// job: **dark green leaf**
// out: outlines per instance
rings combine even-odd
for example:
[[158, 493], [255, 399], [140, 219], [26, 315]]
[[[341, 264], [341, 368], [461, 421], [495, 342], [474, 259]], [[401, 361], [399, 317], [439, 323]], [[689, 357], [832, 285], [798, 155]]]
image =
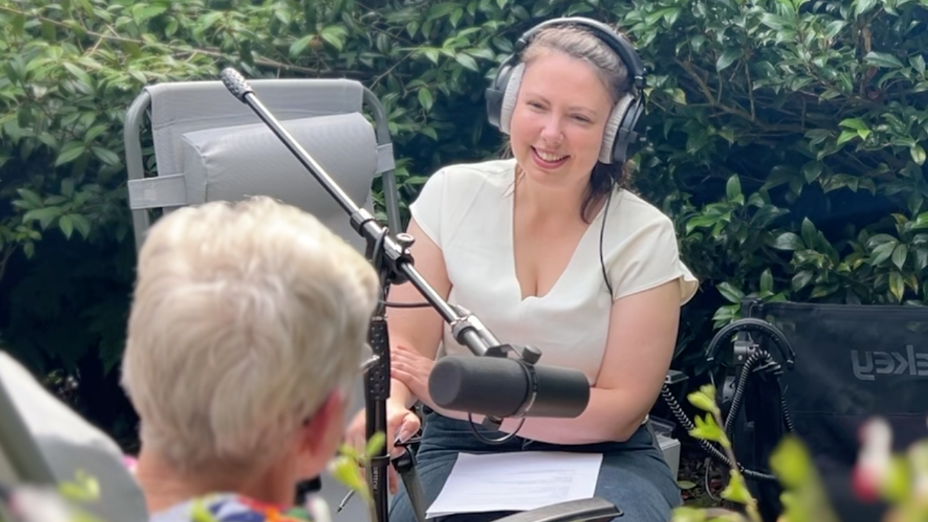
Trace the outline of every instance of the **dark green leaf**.
[[744, 292], [743, 291], [727, 282], [723, 282], [717, 286], [719, 291], [725, 299], [732, 303], [739, 303], [744, 296]]
[[470, 70], [474, 71], [478, 71], [478, 66], [474, 58], [466, 54], [459, 53], [455, 55], [455, 60], [464, 67]]
[[924, 248], [918, 248], [915, 253], [915, 268], [919, 271], [921, 271], [928, 267], [928, 249]]
[[839, 146], [855, 138], [859, 137], [858, 131], [847, 130], [843, 130], [840, 134], [836, 142]]
[[70, 162], [81, 156], [85, 151], [85, 144], [80, 141], [71, 141], [64, 145], [55, 163], [55, 166], [59, 166]]
[[62, 195], [68, 198], [73, 197], [75, 191], [74, 182], [73, 178], [68, 177], [61, 180], [61, 185], [60, 190]]
[[[30, 207], [30, 209], [42, 207], [43, 203], [42, 199], [38, 194], [31, 190], [26, 188], [18, 188], [17, 192]], [[926, 213], [926, 218], [928, 218], [928, 213]]]
[[761, 23], [772, 29], [780, 31], [792, 27], [792, 23], [788, 19], [771, 13], [763, 13], [761, 16]]
[[65, 237], [69, 239], [72, 235], [74, 226], [70, 216], [68, 215], [61, 215], [58, 221], [58, 225]]
[[889, 275], [889, 283], [890, 291], [895, 298], [897, 302], [901, 302], [904, 294], [904, 281], [902, 275], [898, 272], [893, 271]]
[[917, 54], [917, 55], [909, 57], [909, 61], [912, 67], [920, 74], [924, 74], [926, 70], [926, 63], [923, 56], [921, 54]]
[[433, 103], [432, 95], [428, 88], [424, 87], [419, 89], [418, 94], [418, 98], [419, 102], [426, 112], [430, 111]]
[[438, 141], [438, 137], [437, 133], [434, 128], [430, 127], [425, 127], [421, 129], [421, 133], [429, 137], [434, 141]]
[[315, 35], [311, 34], [302, 37], [291, 44], [289, 50], [289, 55], [291, 58], [295, 58], [301, 55], [309, 45], [315, 37]]
[[878, 0], [855, 0], [856, 6], [854, 11], [855, 17], [868, 12], [877, 4]]
[[817, 231], [813, 223], [808, 218], [804, 218], [801, 227], [801, 235], [804, 245], [808, 248], [813, 248], [815, 247]]
[[716, 62], [716, 69], [721, 72], [727, 68], [733, 63], [741, 56], [742, 52], [740, 49], [728, 49], [720, 55]]
[[874, 248], [879, 245], [887, 243], [891, 243], [895, 244], [898, 240], [896, 238], [884, 233], [876, 234], [870, 237], [866, 241], [866, 245], [870, 248]]
[[805, 132], [805, 137], [810, 140], [810, 145], [817, 145], [819, 144], [832, 135], [831, 131], [824, 129], [813, 129]]
[[28, 211], [23, 217], [23, 223], [27, 223], [34, 220], [38, 220], [42, 229], [46, 229], [54, 219], [61, 215], [61, 207], [46, 207]]
[[864, 60], [866, 64], [879, 67], [892, 68], [900, 68], [904, 66], [899, 59], [890, 54], [871, 51], [864, 56]]
[[63, 65], [74, 77], [89, 88], [91, 88], [95, 84], [89, 74], [70, 62], [64, 62]]
[[714, 226], [719, 218], [716, 216], [704, 215], [700, 215], [689, 220], [686, 225], [686, 235], [690, 234], [695, 228], [705, 228]]
[[773, 246], [778, 249], [783, 250], [797, 250], [807, 247], [799, 236], [792, 232], [785, 232], [777, 237]]
[[815, 181], [822, 174], [823, 166], [822, 162], [816, 161], [810, 161], [803, 166], [802, 172], [806, 182], [811, 183]]
[[762, 273], [760, 279], [760, 288], [761, 292], [773, 292], [773, 279], [771, 271], [768, 267]]
[[894, 250], [892, 256], [892, 262], [898, 269], [902, 270], [904, 264], [907, 258], [908, 254], [908, 248], [903, 244], [898, 244]]
[[859, 118], [850, 118], [842, 120], [839, 124], [840, 126], [856, 130], [869, 130], [869, 128], [863, 120]]
[[91, 149], [95, 156], [99, 159], [104, 163], [111, 166], [115, 166], [120, 165], [120, 159], [118, 155], [112, 151], [103, 147], [99, 146], [92, 146]]
[[826, 25], [825, 31], [826, 37], [833, 38], [838, 35], [845, 26], [847, 22], [840, 20], [837, 20], [830, 22]]
[[334, 47], [336, 50], [341, 51], [344, 46], [344, 39], [348, 33], [342, 26], [327, 26], [320, 33], [321, 38]]
[[91, 230], [91, 225], [88, 219], [82, 215], [78, 214], [69, 214], [70, 218], [73, 225], [75, 229], [77, 229], [84, 239], [87, 239], [90, 234]]
[[812, 271], [801, 271], [794, 275], [791, 281], [791, 288], [794, 292], [798, 292], [804, 288], [809, 284], [811, 280], [814, 275]]
[[870, 263], [875, 266], [880, 264], [889, 259], [895, 250], [896, 242], [892, 242], [884, 243], [879, 245], [873, 249], [872, 256]]
[[916, 144], [909, 148], [910, 154], [914, 162], [919, 165], [924, 165], [926, 158], [926, 153], [923, 147], [919, 144]]
[[740, 180], [737, 175], [736, 175], [729, 178], [726, 184], [726, 195], [728, 200], [731, 201], [735, 200], [738, 196], [742, 196], [742, 192], [741, 187]]

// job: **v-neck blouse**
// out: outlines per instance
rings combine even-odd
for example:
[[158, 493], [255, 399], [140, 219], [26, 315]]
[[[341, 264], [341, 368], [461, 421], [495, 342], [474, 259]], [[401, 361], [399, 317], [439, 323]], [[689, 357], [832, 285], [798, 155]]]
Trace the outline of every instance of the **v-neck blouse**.
[[[419, 196], [410, 206], [411, 215], [424, 232], [441, 250], [452, 287], [448, 301], [472, 312], [502, 342], [517, 345], [531, 345], [541, 350], [540, 364], [577, 369], [585, 374], [591, 385], [595, 384], [605, 351], [612, 301], [675, 280], [681, 284], [681, 306], [690, 300], [698, 288], [697, 280], [681, 260], [672, 221], [658, 209], [627, 190], [615, 192], [607, 212], [603, 242], [603, 256], [613, 290], [611, 296], [603, 279], [599, 250], [599, 241], [604, 211], [600, 211], [583, 235], [566, 267], [552, 288], [544, 295], [523, 298], [515, 270], [513, 247], [513, 190], [515, 159], [448, 166], [434, 173], [425, 184]], [[471, 353], [467, 347], [457, 343], [446, 323], [438, 355]]]

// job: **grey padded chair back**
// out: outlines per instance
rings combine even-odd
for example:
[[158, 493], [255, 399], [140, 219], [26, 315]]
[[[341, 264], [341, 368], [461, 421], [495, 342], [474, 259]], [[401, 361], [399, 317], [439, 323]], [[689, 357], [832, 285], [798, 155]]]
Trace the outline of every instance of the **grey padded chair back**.
[[17, 361], [8, 354], [0, 350], [0, 463], [0, 478], [4, 484], [20, 485], [27, 484], [52, 487], [63, 482], [74, 481], [80, 471], [94, 478], [100, 485], [100, 500], [81, 506], [102, 520], [126, 522], [144, 522], [148, 518], [144, 497], [134, 478], [123, 463], [121, 450], [109, 436], [89, 423], [49, 392]]
[[[334, 232], [363, 252], [365, 245], [362, 237], [350, 227], [349, 216], [250, 108], [233, 96], [220, 81], [166, 83], [146, 87], [129, 108], [124, 132], [128, 173], [129, 205], [132, 211], [137, 248], [141, 246], [151, 221], [150, 209], [160, 208], [167, 212], [178, 207], [219, 200], [236, 201], [254, 195], [267, 195], [297, 207], [317, 217]], [[395, 178], [393, 150], [384, 109], [372, 92], [356, 81], [332, 79], [249, 80], [259, 99], [357, 205], [372, 211], [372, 183], [378, 174], [382, 175], [387, 221], [391, 234], [401, 231]], [[158, 175], [146, 178], [140, 136], [145, 114], [149, 114]], [[372, 113], [373, 124], [364, 116], [364, 107]]]

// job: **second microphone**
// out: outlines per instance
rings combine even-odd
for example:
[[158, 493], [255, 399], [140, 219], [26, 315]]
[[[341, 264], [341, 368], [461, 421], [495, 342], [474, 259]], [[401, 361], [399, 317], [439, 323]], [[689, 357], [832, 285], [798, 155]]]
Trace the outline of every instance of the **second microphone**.
[[432, 399], [440, 408], [502, 418], [511, 417], [529, 405], [523, 413], [525, 417], [573, 418], [580, 415], [587, 407], [590, 393], [590, 385], [583, 373], [576, 370], [540, 365], [530, 365], [523, 361], [509, 358], [486, 356], [447, 356], [440, 359], [432, 369], [429, 380], [429, 390]]

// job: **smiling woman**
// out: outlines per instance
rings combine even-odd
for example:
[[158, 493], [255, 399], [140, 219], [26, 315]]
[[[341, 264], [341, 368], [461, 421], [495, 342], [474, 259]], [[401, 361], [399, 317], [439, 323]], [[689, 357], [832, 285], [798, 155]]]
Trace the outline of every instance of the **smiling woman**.
[[[515, 437], [501, 445], [489, 445], [474, 436], [464, 413], [439, 409], [429, 396], [428, 377], [435, 359], [449, 354], [468, 355], [470, 351], [457, 343], [448, 327], [432, 309], [401, 309], [391, 313], [390, 330], [393, 376], [388, 412], [388, 439], [401, 438], [417, 425], [408, 408], [418, 400], [429, 407], [417, 460], [427, 505], [438, 496], [460, 452], [539, 451], [595, 452], [604, 454], [595, 494], [620, 506], [627, 520], [665, 522], [681, 499], [676, 483], [645, 422], [663, 383], [675, 345], [681, 305], [692, 297], [698, 284], [680, 260], [673, 223], [656, 208], [621, 187], [621, 172], [640, 108], [644, 73], [630, 44], [606, 26], [587, 19], [554, 20], [530, 31], [517, 43], [520, 53], [505, 62], [487, 94], [490, 120], [508, 135], [513, 158], [445, 167], [431, 177], [412, 206], [409, 233], [418, 238], [412, 249], [419, 271], [444, 298], [475, 313], [502, 342], [536, 346], [542, 353], [541, 364], [582, 370], [591, 386], [590, 402], [584, 413], [573, 419], [526, 419]], [[393, 522], [415, 522], [407, 495], [400, 490], [389, 515]], [[504, 512], [447, 516], [442, 522], [481, 522], [499, 518]], [[408, 284], [393, 287], [389, 300], [415, 302], [421, 298]], [[360, 412], [348, 430], [349, 440], [363, 446], [365, 413]], [[507, 420], [501, 431], [512, 433], [518, 425]]]

